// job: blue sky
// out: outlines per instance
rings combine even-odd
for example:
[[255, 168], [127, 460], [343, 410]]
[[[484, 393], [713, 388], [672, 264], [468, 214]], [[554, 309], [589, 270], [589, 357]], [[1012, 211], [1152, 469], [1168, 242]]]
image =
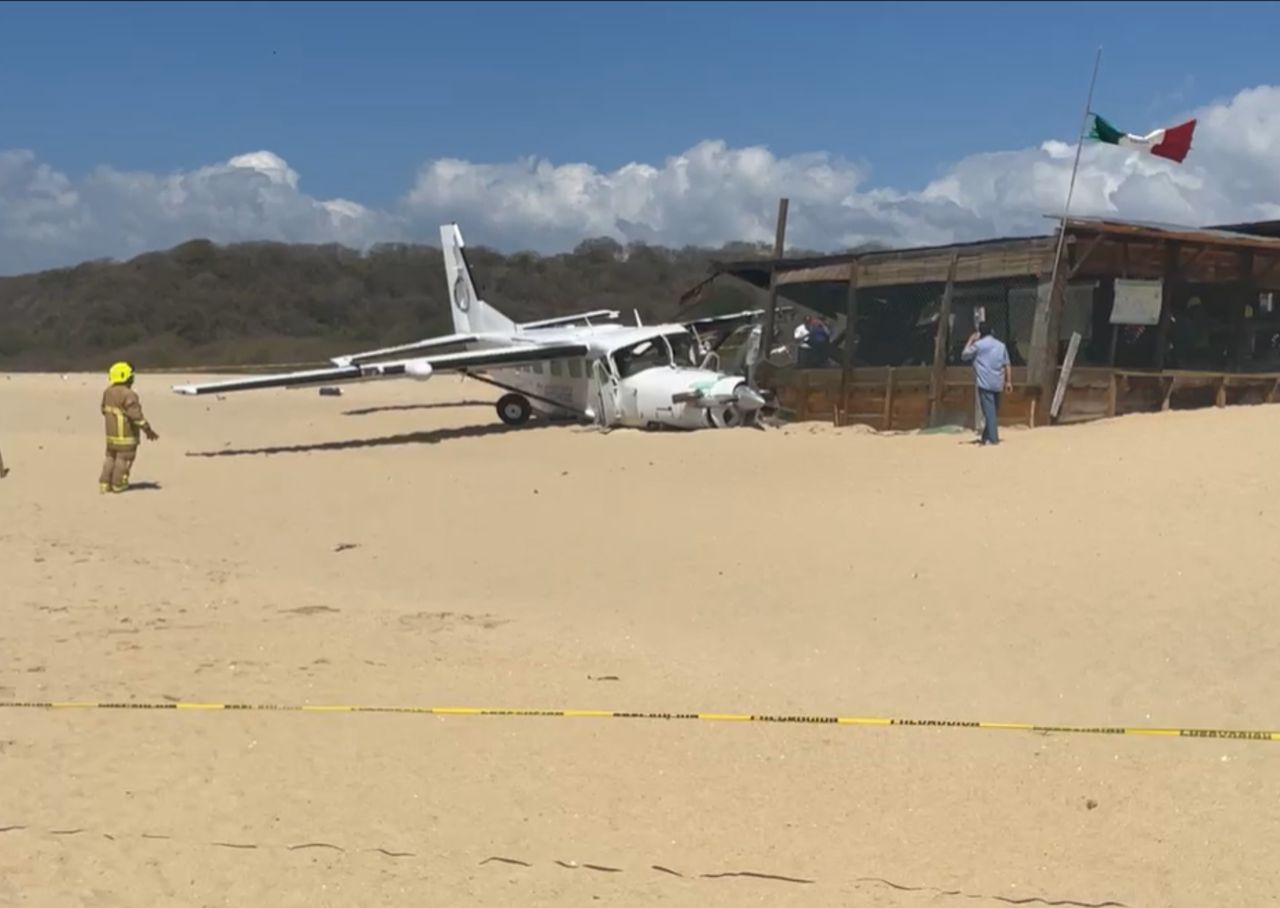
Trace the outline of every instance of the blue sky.
[[0, 4], [0, 150], [23, 149], [74, 184], [99, 166], [164, 175], [222, 162], [246, 152], [268, 149], [301, 175], [301, 190], [318, 199], [345, 198], [376, 209], [390, 209], [408, 191], [425, 162], [447, 157], [485, 165], [543, 156], [555, 165], [584, 162], [606, 173], [636, 160], [656, 165], [706, 139], [721, 139], [732, 149], [761, 145], [780, 158], [817, 150], [861, 165], [861, 189], [917, 190], [967, 156], [1075, 137], [1095, 48], [1105, 45], [1095, 107], [1120, 127], [1143, 133], [1179, 115], [1271, 81], [1280, 7], [1269, 4], [1108, 4], [546, 3], [424, 4], [368, 3]]
[[304, 174], [309, 191], [390, 202], [424, 159], [445, 156], [492, 162], [533, 155], [612, 168], [634, 160], [655, 162], [704, 138], [723, 138], [733, 145], [764, 143], [779, 154], [822, 149], [870, 164], [875, 182], [910, 187], [933, 177], [945, 163], [976, 151], [1023, 146], [1075, 130], [1095, 47], [1107, 44], [1096, 105], [1135, 131], [1274, 75], [1274, 36], [1280, 33], [1280, 6], [1259, 3], [1243, 13], [1216, 4], [1145, 4], [627, 4], [351, 4], [21, 4], [0, 6], [0, 84], [23, 87], [2, 100], [4, 145], [32, 148], [43, 159], [74, 175], [100, 163], [162, 171], [193, 166], [259, 147], [271, 148]]

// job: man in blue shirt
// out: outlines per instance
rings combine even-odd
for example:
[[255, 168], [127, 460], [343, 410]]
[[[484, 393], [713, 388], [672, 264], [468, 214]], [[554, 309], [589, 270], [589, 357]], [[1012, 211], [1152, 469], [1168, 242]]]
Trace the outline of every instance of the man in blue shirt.
[[970, 336], [962, 353], [962, 360], [973, 364], [978, 392], [985, 424], [980, 444], [999, 444], [998, 429], [998, 411], [1002, 392], [1012, 390], [1010, 362], [1006, 345], [991, 335], [989, 326], [984, 322], [979, 325], [978, 331]]

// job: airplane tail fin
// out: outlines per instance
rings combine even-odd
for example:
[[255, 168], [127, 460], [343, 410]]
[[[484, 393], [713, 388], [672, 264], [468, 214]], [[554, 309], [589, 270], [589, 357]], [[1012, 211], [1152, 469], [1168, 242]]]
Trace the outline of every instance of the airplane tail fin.
[[515, 333], [517, 328], [514, 322], [484, 301], [479, 298], [470, 268], [466, 258], [462, 235], [456, 224], [440, 226], [440, 232], [454, 328], [456, 333], [465, 334], [495, 332], [500, 333]]

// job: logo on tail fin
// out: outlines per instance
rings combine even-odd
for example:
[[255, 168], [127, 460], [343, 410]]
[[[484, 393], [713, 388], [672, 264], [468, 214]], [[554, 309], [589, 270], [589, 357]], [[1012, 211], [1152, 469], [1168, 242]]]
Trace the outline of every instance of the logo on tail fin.
[[468, 280], [465, 271], [459, 271], [454, 284], [454, 296], [455, 304], [460, 311], [466, 312], [470, 309], [471, 303]]

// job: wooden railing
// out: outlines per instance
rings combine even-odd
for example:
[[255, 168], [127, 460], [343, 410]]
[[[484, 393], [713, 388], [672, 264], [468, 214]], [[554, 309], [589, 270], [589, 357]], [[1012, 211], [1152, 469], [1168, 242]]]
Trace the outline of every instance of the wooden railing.
[[[866, 422], [883, 430], [919, 428], [954, 419], [963, 411], [966, 423], [970, 420], [967, 397], [960, 393], [973, 388], [973, 375], [969, 367], [948, 367], [939, 383], [929, 366], [858, 367], [845, 376], [840, 369], [771, 371], [764, 383], [778, 392], [794, 419], [802, 421], [818, 419], [840, 425]], [[1134, 370], [1079, 365], [1071, 372], [1058, 422], [1069, 423], [1112, 417], [1125, 413], [1172, 409], [1176, 391], [1212, 387], [1215, 406], [1229, 406], [1232, 389], [1251, 389], [1250, 403], [1272, 403], [1280, 399], [1280, 373], [1234, 373], [1173, 370]], [[1026, 369], [1015, 368], [1013, 390], [1002, 405], [1002, 424], [1048, 425], [1048, 403], [1028, 381]], [[1149, 387], [1143, 384], [1158, 382], [1158, 391]], [[939, 409], [938, 387], [943, 407]]]

